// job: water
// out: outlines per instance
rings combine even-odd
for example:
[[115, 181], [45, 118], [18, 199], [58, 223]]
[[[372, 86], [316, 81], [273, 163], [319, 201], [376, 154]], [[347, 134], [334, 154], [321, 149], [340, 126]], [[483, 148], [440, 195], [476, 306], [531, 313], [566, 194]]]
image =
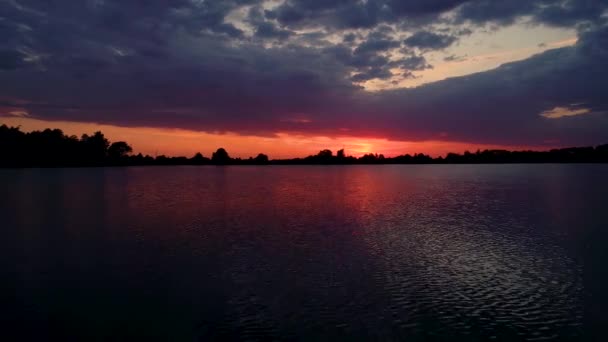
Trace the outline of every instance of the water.
[[2, 322], [7, 326], [0, 331], [0, 338], [105, 340], [154, 338], [175, 340], [220, 339], [255, 340], [491, 340], [590, 340], [603, 338], [608, 300], [605, 289], [606, 279], [608, 165], [424, 165], [406, 166], [145, 167], [140, 168], [0, 170], [2, 235], [0, 255]]

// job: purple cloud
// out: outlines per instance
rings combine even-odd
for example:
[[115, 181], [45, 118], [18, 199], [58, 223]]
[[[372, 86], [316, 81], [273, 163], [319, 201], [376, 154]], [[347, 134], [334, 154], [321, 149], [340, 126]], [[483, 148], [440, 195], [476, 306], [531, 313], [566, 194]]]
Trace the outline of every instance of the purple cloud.
[[[143, 4], [127, 1], [84, 2], [76, 5], [54, 5], [34, 0], [0, 3], [3, 16], [0, 27], [4, 40], [0, 45], [0, 106], [4, 111], [25, 110], [29, 116], [47, 120], [65, 120], [106, 123], [115, 125], [182, 128], [211, 132], [233, 132], [269, 136], [278, 132], [385, 137], [397, 140], [446, 140], [509, 144], [537, 144], [553, 139], [568, 144], [593, 144], [608, 142], [608, 101], [603, 94], [608, 82], [608, 29], [596, 11], [608, 8], [604, 2], [558, 2], [517, 1], [504, 5], [486, 1], [449, 1], [415, 2], [369, 1], [365, 3], [341, 1], [288, 1], [273, 10], [262, 11], [258, 1], [195, 2], [183, 0]], [[391, 52], [410, 48], [443, 49], [456, 41], [453, 35], [425, 30], [423, 39], [398, 40], [388, 23], [405, 28], [412, 22], [440, 23], [439, 15], [449, 10], [455, 11], [455, 20], [479, 25], [508, 23], [519, 16], [532, 16], [536, 22], [579, 28], [579, 40], [575, 46], [556, 49], [485, 72], [432, 83], [416, 88], [367, 92], [356, 83], [374, 79], [391, 79], [395, 67], [401, 70], [399, 74], [415, 77], [411, 72], [431, 67], [423, 55], [409, 54], [396, 60]], [[228, 15], [244, 5], [252, 5], [247, 21], [253, 28], [251, 33], [227, 20]], [[549, 119], [540, 113], [574, 105], [587, 109], [586, 114]], [[354, 27], [368, 28], [363, 35], [347, 31]], [[304, 35], [294, 33], [297, 28], [317, 29]], [[330, 40], [330, 35], [344, 32], [344, 40]]]

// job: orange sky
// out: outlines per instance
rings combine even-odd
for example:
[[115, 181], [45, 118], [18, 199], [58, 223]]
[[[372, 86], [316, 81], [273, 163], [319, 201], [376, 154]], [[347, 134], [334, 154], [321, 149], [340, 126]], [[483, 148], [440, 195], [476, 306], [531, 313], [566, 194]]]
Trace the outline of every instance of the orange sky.
[[333, 137], [293, 135], [278, 132], [276, 137], [245, 136], [234, 134], [212, 134], [187, 130], [131, 127], [122, 127], [89, 123], [66, 122], [56, 121], [51, 122], [19, 117], [4, 117], [0, 119], [0, 124], [6, 124], [10, 126], [21, 126], [22, 131], [41, 130], [47, 128], [58, 128], [63, 130], [65, 134], [80, 136], [84, 133], [92, 133], [99, 130], [103, 132], [110, 141], [127, 141], [133, 148], [135, 153], [154, 155], [183, 156], [193, 156], [197, 151], [208, 157], [219, 147], [224, 147], [232, 157], [246, 158], [262, 153], [269, 155], [271, 159], [305, 157], [326, 148], [335, 151], [344, 148], [347, 155], [359, 156], [366, 153], [381, 153], [388, 157], [404, 154], [424, 153], [434, 156], [445, 155], [448, 151], [461, 153], [466, 150], [502, 148], [509, 149], [544, 149], [540, 147], [486, 145], [457, 142], [435, 141], [412, 142], [408, 141], [391, 141], [379, 138]]

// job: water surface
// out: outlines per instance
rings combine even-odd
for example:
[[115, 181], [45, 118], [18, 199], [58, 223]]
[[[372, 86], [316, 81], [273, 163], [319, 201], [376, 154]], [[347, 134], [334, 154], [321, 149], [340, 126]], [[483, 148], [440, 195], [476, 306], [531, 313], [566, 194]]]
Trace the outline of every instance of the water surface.
[[45, 338], [83, 339], [152, 338], [170, 339], [307, 340], [353, 339], [388, 340], [583, 340], [600, 339], [606, 322], [606, 273], [608, 165], [389, 165], [385, 166], [166, 167], [0, 170], [2, 234], [0, 256], [2, 315], [7, 327], [0, 334], [28, 339]]

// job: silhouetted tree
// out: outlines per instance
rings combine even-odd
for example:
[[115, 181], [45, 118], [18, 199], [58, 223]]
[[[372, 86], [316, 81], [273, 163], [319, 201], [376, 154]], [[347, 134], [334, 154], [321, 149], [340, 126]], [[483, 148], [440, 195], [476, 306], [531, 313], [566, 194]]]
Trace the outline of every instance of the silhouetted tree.
[[345, 153], [344, 149], [341, 149], [337, 151], [337, 153], [336, 157], [341, 160], [345, 158]]
[[218, 148], [217, 151], [212, 154], [212, 158], [211, 159], [214, 164], [219, 165], [223, 165], [228, 164], [231, 160], [228, 153], [227, 152], [224, 148]]
[[29, 152], [24, 133], [20, 131], [19, 127], [9, 127], [3, 124], [0, 128], [0, 165], [5, 167], [10, 166], [18, 166], [25, 159], [31, 157], [28, 155], [23, 155]]
[[365, 154], [358, 159], [361, 161], [361, 162], [369, 164], [374, 163], [377, 161], [377, 155], [375, 155], [371, 153], [367, 154]]
[[93, 136], [89, 136], [86, 134], [82, 135], [81, 142], [83, 159], [91, 163], [98, 164], [103, 164], [107, 154], [107, 150], [110, 144], [103, 134], [99, 131], [93, 134]]
[[325, 149], [320, 151], [317, 156], [323, 158], [331, 158], [333, 155], [332, 151], [328, 149]]
[[112, 160], [116, 161], [124, 158], [129, 155], [132, 151], [132, 147], [127, 144], [127, 143], [123, 141], [118, 141], [120, 142], [115, 142], [110, 145], [108, 149], [108, 157]]
[[328, 149], [323, 149], [325, 150], [321, 150], [317, 155], [316, 161], [323, 164], [327, 164], [332, 163], [333, 155], [332, 151]]
[[210, 161], [209, 158], [205, 158], [200, 152], [198, 152], [190, 159], [191, 163], [195, 165], [201, 165], [206, 164]]
[[266, 164], [269, 162], [269, 158], [267, 155], [260, 153], [253, 159], [253, 162], [256, 164]]

